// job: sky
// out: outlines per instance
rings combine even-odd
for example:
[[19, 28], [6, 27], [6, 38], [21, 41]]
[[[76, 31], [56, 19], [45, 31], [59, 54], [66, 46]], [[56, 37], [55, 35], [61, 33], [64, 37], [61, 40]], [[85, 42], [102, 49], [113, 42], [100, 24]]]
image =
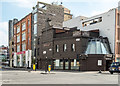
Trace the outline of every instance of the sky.
[[118, 5], [118, 3], [120, 0], [0, 0], [0, 45], [6, 45], [7, 47], [8, 43], [8, 21], [14, 19], [12, 18], [17, 18], [19, 20], [21, 19], [32, 11], [32, 7], [36, 5], [38, 1], [44, 2], [47, 3], [58, 2], [59, 5], [61, 1], [62, 3], [63, 1], [63, 6], [71, 10], [71, 14], [73, 14], [73, 17], [82, 16], [90, 17], [93, 16], [106, 12], [113, 8], [116, 8]]

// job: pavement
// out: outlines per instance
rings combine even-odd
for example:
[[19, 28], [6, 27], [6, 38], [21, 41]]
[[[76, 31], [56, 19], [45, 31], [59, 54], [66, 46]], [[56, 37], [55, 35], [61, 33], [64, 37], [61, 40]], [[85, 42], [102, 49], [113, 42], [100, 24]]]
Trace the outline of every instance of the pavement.
[[2, 73], [2, 83], [5, 84], [118, 84], [118, 74], [116, 73], [112, 75], [107, 71], [102, 71], [102, 73], [98, 73], [98, 71], [81, 72], [76, 72], [78, 71], [74, 72], [70, 71], [71, 72], [67, 71], [66, 72], [64, 71], [51, 71], [51, 72], [46, 74], [45, 72], [40, 70], [34, 71], [29, 71], [13, 70], [3, 70]]

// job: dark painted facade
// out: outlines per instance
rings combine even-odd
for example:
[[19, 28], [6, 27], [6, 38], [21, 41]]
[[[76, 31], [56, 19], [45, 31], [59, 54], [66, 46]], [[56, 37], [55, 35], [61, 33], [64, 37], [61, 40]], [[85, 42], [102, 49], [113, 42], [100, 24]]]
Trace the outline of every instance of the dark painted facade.
[[76, 27], [74, 28], [64, 28], [62, 29], [54, 28], [50, 26], [48, 29], [43, 29], [42, 31], [42, 35], [41, 35], [39, 40], [38, 41], [38, 46], [41, 48], [38, 48], [37, 53], [37, 63], [38, 69], [43, 69], [47, 68], [48, 65], [51, 65], [53, 70], [55, 69], [68, 70], [77, 70], [84, 71], [101, 70], [107, 70], [109, 66], [112, 61], [111, 53], [108, 54], [108, 57], [106, 56], [107, 54], [85, 54], [86, 51], [89, 43], [89, 40], [92, 39], [98, 38], [100, 39], [107, 40], [106, 42], [107, 44], [108, 40], [104, 38], [100, 37], [99, 36], [99, 30], [89, 31], [78, 31]]

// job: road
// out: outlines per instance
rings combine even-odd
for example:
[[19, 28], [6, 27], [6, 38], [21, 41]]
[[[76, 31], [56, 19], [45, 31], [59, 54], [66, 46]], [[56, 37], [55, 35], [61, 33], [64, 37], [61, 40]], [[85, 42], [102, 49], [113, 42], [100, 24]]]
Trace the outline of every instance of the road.
[[2, 71], [2, 83], [5, 84], [118, 84], [118, 75], [117, 73], [112, 75], [108, 72], [102, 72], [102, 74], [99, 74], [98, 71], [90, 72], [67, 72], [53, 71], [49, 74], [40, 74], [44, 72], [42, 71], [30, 71], [32, 72], [25, 71], [11, 70], [13, 71], [7, 70], [4, 71]]

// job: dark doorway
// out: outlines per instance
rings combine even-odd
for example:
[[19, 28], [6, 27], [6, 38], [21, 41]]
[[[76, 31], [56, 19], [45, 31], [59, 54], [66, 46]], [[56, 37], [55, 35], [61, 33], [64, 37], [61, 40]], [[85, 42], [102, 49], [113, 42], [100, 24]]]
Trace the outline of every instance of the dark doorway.
[[106, 60], [106, 71], [108, 71], [110, 66], [112, 62], [111, 60]]

